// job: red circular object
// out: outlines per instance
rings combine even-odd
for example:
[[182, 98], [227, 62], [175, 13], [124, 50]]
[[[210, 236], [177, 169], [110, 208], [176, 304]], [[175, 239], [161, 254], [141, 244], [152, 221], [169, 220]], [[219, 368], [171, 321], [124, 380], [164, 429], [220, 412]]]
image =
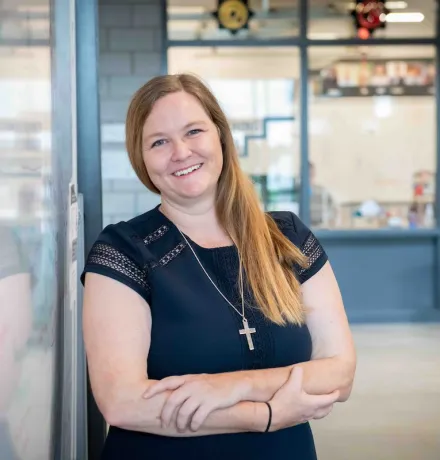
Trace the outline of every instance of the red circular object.
[[368, 29], [364, 28], [360, 28], [358, 31], [358, 37], [363, 40], [366, 40], [370, 37], [370, 33]]
[[386, 10], [384, 2], [370, 1], [359, 3], [356, 6], [356, 15], [359, 26], [368, 30], [373, 30], [383, 25], [383, 22], [381, 18], [383, 14], [386, 14]]

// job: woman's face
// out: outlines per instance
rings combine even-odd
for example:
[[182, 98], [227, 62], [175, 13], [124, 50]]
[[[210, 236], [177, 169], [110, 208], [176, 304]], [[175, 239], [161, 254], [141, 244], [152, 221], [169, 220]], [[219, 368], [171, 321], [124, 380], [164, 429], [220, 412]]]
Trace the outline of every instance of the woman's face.
[[194, 200], [210, 198], [214, 199], [218, 181], [223, 165], [223, 155], [218, 130], [196, 98], [184, 91], [167, 95], [156, 102], [143, 127], [143, 158], [149, 175], [153, 183], [159, 190], [163, 198], [181, 204]]

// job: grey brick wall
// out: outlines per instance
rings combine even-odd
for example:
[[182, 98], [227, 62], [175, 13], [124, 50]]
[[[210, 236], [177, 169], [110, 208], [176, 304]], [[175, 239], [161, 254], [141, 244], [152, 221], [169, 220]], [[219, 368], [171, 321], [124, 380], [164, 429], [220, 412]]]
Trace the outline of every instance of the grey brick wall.
[[164, 49], [163, 38], [162, 0], [99, 0], [100, 58], [99, 66], [100, 78], [102, 156], [103, 196], [103, 213], [104, 225], [129, 219], [150, 209], [159, 202], [158, 197], [146, 190], [132, 171], [125, 149], [124, 125], [127, 108], [131, 97], [136, 90], [152, 77], [161, 74], [164, 70], [162, 66]]

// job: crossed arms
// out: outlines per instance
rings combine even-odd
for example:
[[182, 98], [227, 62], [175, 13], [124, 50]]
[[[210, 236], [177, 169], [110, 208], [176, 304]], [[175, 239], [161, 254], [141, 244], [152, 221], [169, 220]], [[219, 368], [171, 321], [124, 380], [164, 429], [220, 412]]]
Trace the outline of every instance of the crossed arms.
[[270, 402], [273, 413], [271, 432], [314, 419], [325, 417], [331, 410], [335, 402], [343, 402], [350, 396], [355, 371], [356, 359], [354, 347], [338, 286], [328, 261], [321, 270], [302, 285], [304, 304], [308, 308], [307, 323], [312, 339], [313, 349], [311, 361], [281, 368], [208, 375], [204, 374], [171, 377], [158, 381], [148, 379], [145, 367], [150, 346], [151, 314], [148, 304], [136, 293], [124, 285], [107, 277], [92, 273], [86, 275], [83, 322], [85, 343], [92, 388], [97, 403], [106, 421], [111, 425], [127, 429], [167, 436], [195, 436], [265, 430], [268, 422], [268, 409], [264, 402]]

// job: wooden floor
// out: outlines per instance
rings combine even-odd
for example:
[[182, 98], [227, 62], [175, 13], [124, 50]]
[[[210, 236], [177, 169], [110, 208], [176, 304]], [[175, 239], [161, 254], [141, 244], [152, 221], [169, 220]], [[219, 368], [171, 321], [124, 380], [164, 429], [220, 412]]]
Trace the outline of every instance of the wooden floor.
[[327, 418], [313, 423], [313, 427], [319, 460], [440, 460], [440, 325], [371, 325], [352, 327], [357, 348], [358, 364], [355, 384], [350, 400], [343, 404], [339, 404]]

